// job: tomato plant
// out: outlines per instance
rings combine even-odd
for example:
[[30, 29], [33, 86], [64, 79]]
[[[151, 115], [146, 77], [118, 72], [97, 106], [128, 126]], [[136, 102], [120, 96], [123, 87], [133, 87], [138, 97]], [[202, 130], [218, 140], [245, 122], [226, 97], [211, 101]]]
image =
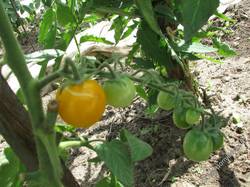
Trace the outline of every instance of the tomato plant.
[[104, 83], [103, 88], [106, 94], [107, 100], [107, 104], [108, 104], [115, 107], [126, 107], [131, 104], [136, 94], [136, 88], [133, 82], [128, 77], [124, 76], [122, 77], [118, 77], [115, 79], [109, 80]]
[[63, 120], [68, 123], [76, 127], [86, 128], [92, 125], [100, 119], [105, 109], [106, 103], [106, 97], [104, 91], [100, 85], [94, 80], [86, 80], [81, 83], [67, 86], [61, 89], [57, 93], [56, 99], [59, 105], [58, 111]]
[[[183, 146], [185, 155], [191, 160], [200, 161], [208, 159], [212, 151], [221, 147], [223, 143], [223, 137], [219, 132], [207, 133], [206, 118], [212, 114], [198, 102], [197, 92], [189, 67], [189, 61], [202, 58], [217, 60], [203, 54], [218, 51], [220, 56], [229, 56], [233, 54], [232, 50], [216, 38], [211, 38], [208, 32], [214, 29], [209, 25], [201, 30], [211, 16], [215, 13], [220, 0], [204, 1], [194, 4], [192, 0], [170, 1], [111, 0], [59, 1], [43, 0], [43, 12], [39, 24], [38, 42], [44, 49], [30, 54], [24, 55], [14, 34], [2, 1], [0, 1], [0, 35], [5, 51], [5, 56], [0, 65], [9, 67], [21, 86], [15, 97], [22, 95], [25, 106], [30, 117], [31, 126], [25, 126], [35, 139], [28, 140], [36, 152], [32, 157], [37, 166], [27, 170], [27, 183], [40, 186], [61, 187], [67, 179], [67, 169], [61, 164], [60, 153], [64, 153], [64, 148], [70, 146], [74, 147], [84, 146], [97, 153], [96, 162], [104, 161], [111, 174], [96, 184], [134, 186], [133, 169], [134, 163], [144, 159], [152, 154], [152, 147], [125, 130], [121, 130], [119, 138], [110, 141], [100, 140], [90, 140], [86, 137], [78, 137], [74, 140], [58, 142], [57, 134], [55, 126], [58, 112], [64, 121], [76, 127], [89, 127], [100, 120], [107, 104], [117, 107], [125, 107], [131, 104], [137, 92], [141, 96], [147, 101], [148, 111], [155, 113], [159, 107], [165, 110], [173, 110], [173, 121], [178, 128], [188, 129], [200, 121], [202, 115], [201, 123], [191, 130], [185, 136]], [[52, 82], [60, 83], [65, 80], [72, 83], [60, 89], [52, 102], [48, 103], [47, 112], [44, 108], [41, 95]], [[4, 129], [3, 133], [7, 140], [12, 140], [9, 136], [20, 137], [21, 142], [27, 142], [26, 134], [22, 135], [8, 132], [9, 128], [1, 124], [0, 133]], [[103, 19], [110, 23], [105, 36], [95, 34], [101, 32], [97, 24], [103, 24]], [[33, 75], [30, 69], [29, 63], [37, 64], [42, 67], [37, 75]], [[82, 52], [84, 42], [105, 44], [98, 48], [92, 46]], [[22, 153], [16, 143], [11, 142], [10, 144], [20, 157]], [[214, 46], [208, 46], [201, 43], [205, 36]], [[108, 48], [104, 55], [99, 54], [101, 48]], [[172, 87], [174, 81], [179, 83], [178, 89]], [[130, 43], [123, 47], [124, 39], [128, 39]], [[91, 27], [95, 29], [92, 33], [86, 34]], [[102, 88], [95, 80], [104, 83]], [[5, 114], [1, 116], [6, 125]], [[27, 152], [29, 146], [24, 145]], [[128, 50], [121, 51], [120, 47]], [[53, 63], [52, 69], [49, 63]], [[37, 1], [39, 6], [41, 1]]]
[[203, 161], [208, 159], [213, 150], [213, 143], [211, 137], [205, 133], [199, 130], [195, 129], [191, 130], [185, 135], [185, 136], [183, 144], [183, 148], [184, 152], [188, 159], [195, 161]]

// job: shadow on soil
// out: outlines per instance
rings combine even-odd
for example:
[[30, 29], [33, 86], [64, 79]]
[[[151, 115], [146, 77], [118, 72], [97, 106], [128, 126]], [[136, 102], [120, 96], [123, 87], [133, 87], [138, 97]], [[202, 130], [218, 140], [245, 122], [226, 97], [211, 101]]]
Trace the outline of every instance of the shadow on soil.
[[[147, 159], [136, 164], [135, 171], [136, 187], [163, 187], [170, 186], [175, 180], [175, 178], [184, 175], [195, 163], [184, 158], [182, 148], [182, 141], [184, 136], [187, 131], [185, 130], [181, 130], [175, 127], [172, 120], [171, 113], [161, 112], [156, 117], [152, 118], [145, 117], [145, 115], [141, 115], [141, 113], [133, 114], [132, 119], [128, 115], [131, 111], [130, 107], [128, 110], [108, 111], [106, 115], [103, 119], [104, 123], [91, 130], [88, 134], [91, 135], [109, 131], [106, 137], [107, 141], [118, 137], [120, 131], [124, 128], [128, 130], [139, 138], [150, 144], [154, 149], [152, 156]], [[221, 170], [219, 170], [220, 182], [222, 186], [239, 186], [233, 172], [225, 164]], [[84, 182], [81, 186], [87, 187], [91, 186], [103, 177], [105, 173], [105, 167], [103, 167], [96, 180], [89, 183]], [[145, 108], [141, 106], [134, 111], [144, 111]], [[120, 119], [114, 116], [118, 114], [120, 115]], [[220, 159], [224, 158], [223, 153]], [[90, 176], [85, 178], [90, 179]], [[112, 120], [109, 119], [114, 117]]]
[[[217, 167], [218, 175], [219, 173], [219, 183], [223, 186], [228, 187], [226, 186], [233, 187], [239, 187], [241, 186], [235, 174], [229, 167], [229, 164], [232, 160], [233, 162], [233, 157], [232, 157], [226, 153], [224, 149], [223, 148], [220, 152], [220, 157], [218, 161], [219, 164], [216, 166], [214, 167]], [[222, 165], [221, 166], [221, 167], [218, 166]]]

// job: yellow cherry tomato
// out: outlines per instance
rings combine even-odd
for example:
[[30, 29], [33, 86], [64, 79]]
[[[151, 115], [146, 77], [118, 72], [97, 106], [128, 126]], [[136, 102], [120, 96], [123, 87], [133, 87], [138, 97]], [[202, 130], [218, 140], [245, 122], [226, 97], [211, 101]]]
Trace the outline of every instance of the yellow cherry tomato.
[[100, 85], [94, 80], [87, 80], [81, 83], [67, 86], [63, 89], [61, 89], [57, 92], [56, 99], [59, 105], [59, 111], [58, 109], [59, 114], [64, 121], [75, 127], [88, 128], [101, 119], [102, 116], [105, 109], [106, 101], [106, 97], [104, 91]]

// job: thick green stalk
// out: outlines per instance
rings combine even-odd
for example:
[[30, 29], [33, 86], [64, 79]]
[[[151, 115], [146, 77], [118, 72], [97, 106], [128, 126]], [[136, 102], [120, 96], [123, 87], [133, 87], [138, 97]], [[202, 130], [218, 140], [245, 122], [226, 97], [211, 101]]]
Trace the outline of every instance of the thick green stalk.
[[[6, 52], [7, 63], [13, 72], [16, 76], [19, 82], [26, 100], [32, 124], [33, 131], [35, 138], [38, 156], [39, 164], [39, 173], [41, 173], [43, 180], [40, 186], [55, 187], [61, 187], [62, 185], [60, 181], [61, 177], [61, 167], [57, 151], [52, 151], [57, 149], [55, 142], [54, 135], [47, 132], [45, 127], [46, 119], [43, 111], [41, 98], [40, 95], [40, 88], [37, 80], [33, 79], [27, 67], [25, 60], [24, 55], [14, 35], [12, 27], [4, 10], [2, 0], [0, 0], [0, 36], [4, 44]], [[54, 160], [50, 159], [54, 156]], [[51, 143], [47, 141], [52, 141]]]

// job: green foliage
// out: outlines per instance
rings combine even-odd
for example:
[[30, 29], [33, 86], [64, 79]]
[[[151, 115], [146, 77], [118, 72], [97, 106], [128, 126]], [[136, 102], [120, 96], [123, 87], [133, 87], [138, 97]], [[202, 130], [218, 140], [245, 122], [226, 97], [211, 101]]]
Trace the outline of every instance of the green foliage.
[[0, 156], [0, 186], [7, 187], [21, 187], [23, 183], [20, 178], [20, 174], [23, 172], [25, 172], [25, 168], [23, 164], [20, 162], [18, 158], [12, 150], [12, 149], [8, 147], [6, 148], [5, 148], [3, 153]]
[[128, 146], [122, 142], [118, 140], [113, 140], [110, 142], [104, 143], [97, 146], [95, 149], [100, 159], [104, 161], [106, 165], [110, 170], [120, 181], [126, 185], [130, 186], [134, 183], [133, 174], [133, 165]]
[[26, 63], [32, 63], [30, 62], [36, 63], [40, 63], [46, 61], [47, 61], [58, 58], [63, 56], [64, 53], [65, 52], [57, 49], [46, 49], [44, 50], [38, 51], [25, 55]]
[[116, 44], [120, 41], [123, 35], [123, 33], [128, 23], [128, 20], [125, 18], [121, 16], [119, 16], [115, 19], [114, 19], [111, 29], [114, 29], [115, 33], [114, 37], [116, 42]]
[[132, 186], [134, 182], [133, 171], [133, 163], [144, 159], [152, 154], [152, 148], [148, 144], [137, 138], [130, 133], [126, 130], [123, 130], [120, 135], [121, 139], [119, 141], [118, 139], [107, 142], [100, 144], [95, 147], [95, 151], [97, 152], [99, 158], [104, 161], [106, 165], [110, 170], [114, 176], [116, 176], [118, 180], [126, 186]]
[[75, 19], [73, 14], [72, 13], [71, 9], [66, 5], [59, 3], [57, 5], [56, 16], [57, 14], [57, 20], [60, 25], [66, 27], [64, 26], [71, 25], [75, 22]]
[[45, 6], [50, 7], [53, 1], [54, 0], [42, 0], [42, 1]]
[[132, 160], [133, 162], [140, 161], [145, 159], [151, 155], [153, 151], [151, 146], [148, 144], [139, 139], [133, 135], [128, 131], [127, 130], [123, 130], [121, 133], [121, 137], [122, 141], [126, 143], [127, 142], [129, 146]]
[[176, 0], [176, 3], [180, 10], [181, 17], [180, 20], [184, 27], [185, 39], [186, 41], [191, 39], [202, 26], [205, 25], [208, 20], [216, 11], [216, 10], [219, 5], [219, 0], [211, 0], [207, 1], [199, 0]]
[[158, 35], [152, 30], [150, 28], [146, 22], [142, 22], [139, 28], [137, 35], [137, 41], [141, 46], [142, 51], [143, 51], [146, 58], [151, 60], [156, 63], [156, 64], [161, 65], [166, 67], [167, 65], [172, 66], [171, 55], [167, 48], [166, 49], [163, 43], [162, 45], [159, 35]]
[[40, 24], [40, 28], [39, 35], [38, 39], [39, 43], [43, 44], [45, 48], [51, 48], [54, 46], [56, 38], [56, 28], [57, 30], [56, 23], [56, 14], [53, 9], [52, 10], [51, 8], [47, 10], [43, 16], [42, 20]]
[[124, 187], [119, 181], [115, 181], [113, 182], [111, 177], [106, 177], [104, 178], [97, 183], [96, 186], [97, 187]]
[[143, 1], [139, 0], [135, 0], [136, 4], [140, 10], [144, 18], [152, 30], [158, 34], [159, 35], [161, 35], [162, 34], [154, 16], [153, 6], [152, 5], [152, 1], [150, 0], [145, 0]]
[[80, 43], [88, 42], [92, 41], [90, 42], [96, 42], [101, 43], [108, 44], [110, 45], [114, 43], [110, 41], [109, 41], [104, 38], [94, 36], [90, 35], [85, 35], [80, 38]]
[[235, 56], [236, 54], [236, 52], [227, 45], [228, 44], [223, 43], [216, 38], [214, 38], [213, 41], [214, 48], [215, 46], [218, 50], [218, 54], [224, 56], [224, 57], [228, 57]]

